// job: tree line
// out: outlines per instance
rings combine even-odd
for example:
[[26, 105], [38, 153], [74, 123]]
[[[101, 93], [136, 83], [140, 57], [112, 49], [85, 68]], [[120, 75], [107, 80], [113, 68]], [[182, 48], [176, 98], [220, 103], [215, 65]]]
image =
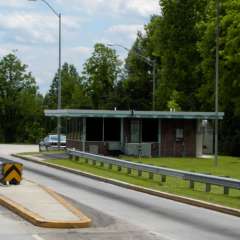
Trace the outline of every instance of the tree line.
[[[152, 16], [150, 22], [146, 24], [144, 33], [139, 33], [124, 62], [121, 61], [115, 49], [101, 43], [96, 43], [90, 57], [86, 61], [80, 74], [74, 65], [66, 63], [62, 66], [62, 108], [89, 109], [123, 109], [152, 110], [153, 86], [153, 67], [147, 63], [146, 59], [156, 63], [156, 110], [165, 111], [171, 109], [178, 111], [214, 111], [215, 58], [216, 46], [216, 0], [160, 0], [161, 14]], [[10, 54], [0, 59], [0, 142], [37, 142], [41, 136], [50, 131], [54, 131], [56, 126], [54, 120], [46, 120], [43, 115], [43, 109], [57, 109], [57, 92], [58, 72], [54, 77], [49, 90], [45, 96], [40, 95], [37, 85], [33, 76], [14, 54]], [[220, 126], [220, 149], [221, 153], [233, 155], [240, 155], [240, 53], [240, 10], [240, 0], [221, 0], [220, 30], [220, 61], [219, 106], [221, 111], [225, 112], [225, 117]]]

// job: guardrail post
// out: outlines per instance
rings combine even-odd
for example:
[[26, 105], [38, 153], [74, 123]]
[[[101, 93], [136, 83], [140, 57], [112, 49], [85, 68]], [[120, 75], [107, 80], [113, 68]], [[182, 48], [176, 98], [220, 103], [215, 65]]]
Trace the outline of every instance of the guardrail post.
[[89, 159], [85, 158], [85, 163], [88, 164], [88, 160]]
[[69, 155], [69, 159], [72, 160], [73, 158], [73, 157], [70, 153]]
[[122, 169], [122, 167], [121, 166], [117, 166], [117, 171], [119, 171], [119, 173]]
[[[229, 187], [224, 186], [224, 195], [229, 195]], [[230, 176], [229, 176], [225, 176], [223, 177], [230, 178]]]
[[131, 172], [131, 168], [128, 168], [127, 170], [127, 174], [129, 174], [130, 176]]
[[93, 166], [96, 166], [96, 160], [93, 160], [92, 162]]
[[151, 181], [154, 177], [154, 174], [150, 172], [149, 173], [149, 178]]
[[138, 177], [141, 177], [142, 175], [142, 171], [140, 170], [138, 170]]
[[100, 167], [104, 167], [104, 162], [100, 162]]
[[166, 176], [165, 175], [161, 175], [161, 182], [166, 182]]
[[110, 169], [112, 169], [112, 164], [109, 164], [108, 167]]
[[194, 189], [194, 182], [195, 181], [191, 180], [189, 182], [189, 187], [190, 189]]
[[229, 187], [224, 186], [224, 195], [229, 195]]
[[205, 190], [206, 192], [210, 192], [211, 190], [211, 184], [207, 183], [206, 182], [206, 186]]

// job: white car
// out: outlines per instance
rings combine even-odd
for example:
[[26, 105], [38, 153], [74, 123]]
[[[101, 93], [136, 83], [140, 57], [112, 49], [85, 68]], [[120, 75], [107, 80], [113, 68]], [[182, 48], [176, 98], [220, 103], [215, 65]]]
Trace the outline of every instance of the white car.
[[[49, 135], [42, 140], [39, 144], [39, 151], [45, 151], [43, 150], [47, 151], [52, 148], [52, 149], [54, 148], [56, 149], [58, 145], [58, 135], [56, 134], [51, 134]], [[66, 147], [66, 136], [64, 135], [60, 135], [60, 139], [61, 149], [65, 149]]]

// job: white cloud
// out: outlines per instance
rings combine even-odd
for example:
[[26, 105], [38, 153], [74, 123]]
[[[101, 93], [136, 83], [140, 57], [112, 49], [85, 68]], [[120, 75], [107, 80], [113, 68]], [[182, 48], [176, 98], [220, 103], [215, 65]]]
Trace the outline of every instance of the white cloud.
[[147, 16], [155, 14], [159, 14], [160, 11], [159, 2], [158, 0], [130, 0], [126, 1], [126, 8], [132, 11], [136, 11], [143, 16]]
[[[158, 5], [159, 0], [48, 0], [51, 5], [58, 11], [62, 12], [63, 30], [62, 63], [67, 62], [75, 65], [80, 73], [85, 60], [90, 57], [93, 50], [93, 46], [96, 42], [111, 43], [118, 43], [130, 48], [135, 39], [138, 31], [144, 31], [144, 24], [146, 24], [150, 15], [157, 13], [161, 9]], [[0, 0], [0, 57], [7, 54], [15, 49], [19, 49], [16, 53], [22, 61], [22, 62], [30, 66], [28, 70], [33, 72], [42, 93], [46, 93], [58, 67], [58, 20], [47, 7], [38, 0], [39, 4], [32, 4], [27, 0]], [[124, 49], [115, 49], [123, 60], [127, 53]]]
[[107, 30], [107, 32], [115, 34], [120, 34], [126, 38], [128, 38], [132, 40], [136, 39], [136, 36], [138, 32], [139, 31], [143, 32], [144, 30], [144, 26], [142, 25], [115, 25], [111, 27]]
[[[5, 14], [0, 14], [0, 28], [5, 29], [5, 31], [14, 31], [14, 38], [16, 42], [23, 43], [56, 43], [57, 39], [56, 35], [58, 31], [58, 19], [53, 15], [47, 15], [38, 13], [15, 12], [11, 13]], [[74, 29], [79, 29], [81, 25], [82, 21], [80, 18], [73, 16], [64, 16], [63, 21], [63, 25], [64, 31], [71, 31]]]
[[110, 14], [126, 14], [126, 12], [132, 12], [136, 14], [140, 14], [142, 16], [148, 16], [150, 15], [159, 13], [160, 9], [158, 0], [67, 0], [69, 1], [63, 0], [57, 0], [57, 2], [63, 6], [71, 7], [74, 9], [80, 9], [89, 14], [91, 14], [102, 13], [102, 12]]
[[0, 57], [5, 55], [9, 53], [9, 51], [8, 50], [4, 48], [0, 48]]
[[85, 47], [79, 46], [77, 47], [73, 47], [68, 49], [68, 51], [70, 51], [72, 53], [76, 53], [80, 54], [89, 55], [91, 53], [92, 49], [92, 48]]
[[0, 2], [0, 6], [3, 7], [12, 7], [16, 8], [17, 7], [22, 7], [27, 4], [26, 3], [24, 0], [1, 0]]

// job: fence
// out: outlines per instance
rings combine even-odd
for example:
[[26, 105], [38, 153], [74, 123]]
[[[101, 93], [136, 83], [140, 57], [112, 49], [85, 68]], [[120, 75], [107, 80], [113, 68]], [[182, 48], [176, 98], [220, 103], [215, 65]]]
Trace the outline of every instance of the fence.
[[118, 171], [122, 171], [122, 168], [126, 168], [128, 174], [131, 174], [132, 170], [138, 171], [138, 176], [141, 177], [143, 172], [149, 173], [149, 179], [153, 179], [154, 175], [161, 175], [161, 182], [166, 182], [166, 177], [169, 176], [183, 179], [184, 180], [189, 181], [189, 187], [193, 189], [195, 182], [203, 183], [207, 185], [205, 189], [207, 193], [211, 191], [211, 185], [215, 185], [224, 187], [224, 193], [225, 195], [229, 194], [229, 188], [236, 189], [240, 189], [240, 180], [230, 178], [226, 177], [221, 177], [204, 174], [190, 172], [166, 168], [143, 164], [136, 163], [105, 156], [92, 154], [90, 153], [73, 150], [68, 149], [67, 152], [70, 157], [83, 158], [87, 160], [92, 160], [94, 166], [98, 161], [103, 168], [106, 163], [111, 170], [113, 165], [117, 166]]

